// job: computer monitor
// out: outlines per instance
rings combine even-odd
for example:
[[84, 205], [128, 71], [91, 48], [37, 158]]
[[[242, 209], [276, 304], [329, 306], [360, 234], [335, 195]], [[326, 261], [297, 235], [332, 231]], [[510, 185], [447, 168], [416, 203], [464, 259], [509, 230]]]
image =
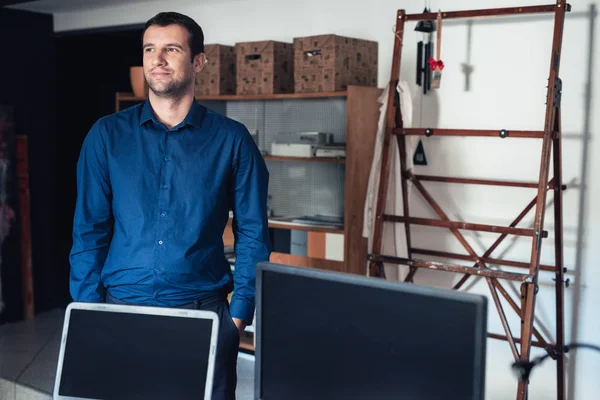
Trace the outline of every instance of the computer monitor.
[[66, 311], [54, 389], [54, 399], [211, 399], [213, 376], [219, 324], [217, 313], [207, 311], [108, 304], [70, 303]]
[[257, 284], [255, 398], [263, 400], [280, 399], [292, 400], [299, 399], [355, 399], [466, 400], [483, 399], [485, 371], [487, 298], [481, 296], [342, 273], [267, 263], [257, 265]]

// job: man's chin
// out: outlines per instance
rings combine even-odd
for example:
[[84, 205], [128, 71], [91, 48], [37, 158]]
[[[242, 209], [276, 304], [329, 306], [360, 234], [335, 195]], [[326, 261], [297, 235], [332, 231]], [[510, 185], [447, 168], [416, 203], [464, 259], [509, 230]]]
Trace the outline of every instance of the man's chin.
[[177, 95], [178, 91], [174, 88], [168, 87], [167, 88], [163, 87], [155, 87], [149, 86], [150, 91], [152, 91], [156, 96], [161, 97], [171, 97]]
[[153, 85], [149, 85], [149, 90], [154, 93], [157, 97], [168, 98], [178, 98], [183, 97], [186, 92], [186, 87], [171, 86]]

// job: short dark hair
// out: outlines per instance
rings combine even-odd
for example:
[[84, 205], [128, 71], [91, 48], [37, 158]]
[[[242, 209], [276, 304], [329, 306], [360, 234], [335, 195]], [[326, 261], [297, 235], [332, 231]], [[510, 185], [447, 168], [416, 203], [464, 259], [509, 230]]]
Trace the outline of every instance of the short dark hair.
[[191, 57], [192, 61], [196, 55], [204, 52], [204, 35], [201, 27], [196, 22], [196, 21], [186, 15], [175, 12], [162, 12], [149, 19], [146, 23], [142, 33], [142, 37], [147, 29], [151, 26], [156, 26], [165, 27], [169, 25], [178, 25], [186, 28], [189, 34], [189, 43], [188, 43], [192, 53]]

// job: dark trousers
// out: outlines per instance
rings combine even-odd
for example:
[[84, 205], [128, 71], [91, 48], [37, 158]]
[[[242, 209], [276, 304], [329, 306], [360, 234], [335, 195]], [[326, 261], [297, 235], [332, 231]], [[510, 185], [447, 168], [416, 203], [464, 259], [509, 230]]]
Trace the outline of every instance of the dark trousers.
[[[194, 309], [212, 311], [218, 315], [220, 324], [217, 345], [217, 351], [215, 363], [213, 387], [212, 400], [234, 400], [237, 381], [237, 361], [240, 339], [238, 331], [229, 313], [229, 303], [224, 295], [219, 294], [205, 298], [183, 305], [177, 306], [177, 308]], [[106, 298], [106, 303], [119, 304], [130, 304], [113, 297], [107, 293]]]

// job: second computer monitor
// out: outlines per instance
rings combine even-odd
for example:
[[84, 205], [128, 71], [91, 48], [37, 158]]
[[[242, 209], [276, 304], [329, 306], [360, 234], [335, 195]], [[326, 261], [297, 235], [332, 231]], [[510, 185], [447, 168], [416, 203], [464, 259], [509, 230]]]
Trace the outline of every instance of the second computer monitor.
[[487, 306], [486, 297], [347, 274], [264, 263], [257, 267], [257, 317], [255, 398], [264, 400], [279, 399], [359, 399], [480, 400], [484, 395]]

